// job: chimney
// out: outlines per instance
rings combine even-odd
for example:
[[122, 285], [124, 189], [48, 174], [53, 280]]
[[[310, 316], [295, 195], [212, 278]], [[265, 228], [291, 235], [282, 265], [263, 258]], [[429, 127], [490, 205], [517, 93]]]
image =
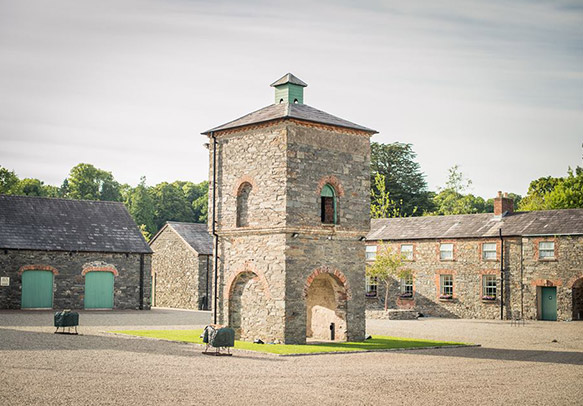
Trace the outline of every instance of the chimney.
[[498, 191], [498, 196], [494, 200], [494, 215], [498, 216], [502, 216], [506, 214], [513, 214], [514, 203], [513, 199], [508, 197], [508, 193], [504, 193], [504, 196], [501, 191]]
[[275, 104], [283, 103], [298, 104], [303, 104], [303, 88], [308, 86], [307, 84], [296, 77], [292, 74], [288, 73], [270, 85], [270, 86], [275, 88]]

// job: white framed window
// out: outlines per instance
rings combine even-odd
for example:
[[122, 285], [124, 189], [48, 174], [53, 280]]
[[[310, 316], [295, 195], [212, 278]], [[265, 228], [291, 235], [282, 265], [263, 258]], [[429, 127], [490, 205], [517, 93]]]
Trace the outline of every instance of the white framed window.
[[482, 299], [488, 300], [492, 300], [496, 299], [497, 292], [496, 275], [482, 275]]
[[408, 275], [400, 279], [401, 292], [401, 296], [413, 297], [413, 275]]
[[551, 241], [543, 241], [539, 242], [539, 259], [555, 258], [555, 243]]
[[367, 245], [366, 248], [366, 260], [373, 260], [376, 258], [377, 250], [377, 246], [375, 245]]
[[412, 261], [413, 259], [413, 245], [411, 244], [402, 244], [401, 247], [401, 254], [406, 258], [404, 259]]
[[443, 260], [453, 260], [453, 243], [444, 243], [440, 244], [440, 259]]
[[482, 259], [485, 260], [496, 260], [497, 258], [496, 247], [496, 243], [483, 243], [482, 246]]
[[376, 297], [377, 295], [377, 279], [376, 277], [372, 277], [366, 276], [365, 288], [366, 296], [369, 297]]
[[444, 274], [440, 275], [440, 296], [443, 298], [452, 298], [453, 294], [453, 275], [449, 274]]

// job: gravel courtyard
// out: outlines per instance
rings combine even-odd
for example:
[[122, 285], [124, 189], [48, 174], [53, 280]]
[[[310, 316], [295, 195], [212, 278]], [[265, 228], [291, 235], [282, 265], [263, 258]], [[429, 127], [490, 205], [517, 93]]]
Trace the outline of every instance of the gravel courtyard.
[[0, 405], [114, 405], [218, 404], [231, 405], [294, 405], [298, 404], [339, 405], [433, 404], [454, 405], [482, 404], [581, 405], [583, 400], [580, 390], [583, 380], [583, 322], [529, 322], [524, 326], [511, 326], [509, 322], [426, 318], [413, 321], [368, 321], [368, 333], [418, 338], [471, 342], [481, 344], [480, 348], [458, 348], [391, 352], [287, 357], [241, 352], [232, 357], [211, 357], [202, 355], [200, 346], [112, 335], [106, 332], [114, 329], [169, 328], [186, 329], [203, 327], [210, 319], [208, 312], [199, 312], [156, 309], [148, 312], [128, 311], [80, 312], [80, 336], [54, 335], [51, 312], [0, 311]]

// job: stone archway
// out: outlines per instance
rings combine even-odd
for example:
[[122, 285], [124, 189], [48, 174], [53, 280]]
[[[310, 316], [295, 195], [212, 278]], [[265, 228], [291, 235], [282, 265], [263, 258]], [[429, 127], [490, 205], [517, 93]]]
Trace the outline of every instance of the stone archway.
[[257, 338], [261, 338], [265, 339], [266, 327], [266, 322], [269, 316], [268, 309], [269, 293], [265, 286], [265, 282], [254, 271], [244, 271], [237, 274], [230, 285], [229, 294], [228, 312], [229, 316], [229, 326], [235, 330], [236, 339], [246, 341], [251, 341]]
[[348, 289], [344, 282], [346, 278], [339, 278], [337, 274], [344, 276], [338, 271], [329, 272], [320, 270], [320, 272], [315, 271], [315, 275], [311, 276], [305, 290], [306, 302], [306, 337], [310, 339], [319, 340], [330, 340], [334, 331], [334, 341], [345, 341], [347, 338], [347, 324], [346, 319], [347, 311]]
[[572, 309], [573, 313], [572, 318], [574, 320], [583, 320], [583, 277], [574, 282], [572, 285]]

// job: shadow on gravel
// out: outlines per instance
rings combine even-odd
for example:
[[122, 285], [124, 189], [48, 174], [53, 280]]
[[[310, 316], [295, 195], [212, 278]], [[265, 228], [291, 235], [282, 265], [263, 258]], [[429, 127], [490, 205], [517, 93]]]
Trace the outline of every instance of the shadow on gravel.
[[474, 348], [461, 348], [453, 350], [447, 349], [447, 351], [440, 349], [432, 352], [431, 356], [437, 356], [456, 357], [478, 359], [486, 359], [508, 361], [535, 362], [575, 365], [583, 365], [583, 352], [550, 351], [536, 350], [497, 349], [493, 348], [476, 347]]
[[[177, 326], [206, 325], [211, 323], [211, 313], [203, 311], [186, 311], [166, 309], [154, 309], [150, 310], [112, 310], [102, 311], [73, 310], [79, 313], [80, 317], [80, 326]], [[0, 313], [0, 326], [6, 327], [14, 326], [18, 326], [22, 327], [27, 326], [40, 327], [53, 325], [53, 319], [55, 310], [2, 310]]]
[[[0, 351], [93, 351], [108, 350], [130, 352], [151, 355], [166, 355], [193, 358], [194, 357], [209, 357], [202, 354], [202, 347], [184, 343], [135, 338], [121, 338], [114, 335], [107, 336], [89, 335], [71, 335], [36, 332], [0, 328]], [[263, 357], [253, 357], [246, 354], [240, 358], [271, 362], [282, 362], [282, 359]]]

